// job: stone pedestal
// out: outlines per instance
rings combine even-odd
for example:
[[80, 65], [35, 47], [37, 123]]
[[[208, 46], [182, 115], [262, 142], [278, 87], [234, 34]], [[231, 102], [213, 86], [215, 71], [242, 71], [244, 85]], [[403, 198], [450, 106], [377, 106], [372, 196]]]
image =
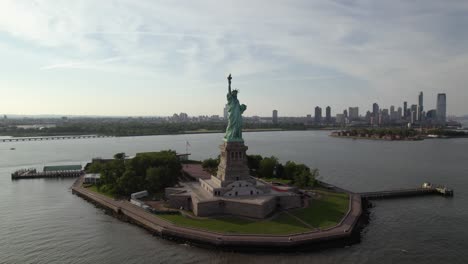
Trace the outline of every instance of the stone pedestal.
[[242, 142], [224, 142], [224, 144], [219, 146], [221, 150], [220, 163], [218, 169], [217, 178], [221, 180], [222, 186], [224, 187], [235, 181], [246, 181], [250, 182], [255, 183], [255, 180], [250, 177], [246, 153], [246, 150], [249, 148]]

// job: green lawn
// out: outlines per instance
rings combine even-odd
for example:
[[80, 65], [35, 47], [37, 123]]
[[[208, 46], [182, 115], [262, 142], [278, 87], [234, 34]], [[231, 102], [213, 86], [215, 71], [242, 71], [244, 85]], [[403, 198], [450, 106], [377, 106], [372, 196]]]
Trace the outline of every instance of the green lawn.
[[103, 192], [105, 191], [98, 190], [96, 185], [92, 185], [92, 186], [86, 188], [89, 190], [97, 193], [102, 194], [108, 197], [113, 198], [114, 198], [114, 195], [108, 192]]
[[233, 217], [224, 217], [208, 219], [194, 219], [181, 215], [157, 215], [160, 217], [181, 226], [191, 227], [201, 229], [225, 233], [246, 234], [275, 234], [279, 235], [297, 233], [312, 231], [296, 219], [286, 214], [283, 213], [274, 219], [270, 220], [250, 220]]
[[298, 209], [291, 212], [292, 214], [306, 222], [314, 227], [323, 228], [321, 229], [331, 227], [339, 223], [344, 216], [347, 212], [349, 207], [349, 198], [348, 194], [344, 193], [335, 193], [324, 191], [316, 191], [322, 195], [321, 199], [314, 199], [310, 201], [310, 205], [308, 208]]

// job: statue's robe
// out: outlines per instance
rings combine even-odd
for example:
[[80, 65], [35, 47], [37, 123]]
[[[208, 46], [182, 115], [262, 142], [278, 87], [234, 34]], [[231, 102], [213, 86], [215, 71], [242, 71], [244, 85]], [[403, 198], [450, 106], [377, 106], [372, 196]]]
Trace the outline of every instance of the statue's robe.
[[228, 108], [228, 125], [226, 130], [225, 141], [243, 141], [242, 136], [242, 113], [245, 111], [246, 107], [245, 105], [240, 105], [239, 100], [238, 102], [237, 96], [235, 96], [230, 93], [227, 94]]

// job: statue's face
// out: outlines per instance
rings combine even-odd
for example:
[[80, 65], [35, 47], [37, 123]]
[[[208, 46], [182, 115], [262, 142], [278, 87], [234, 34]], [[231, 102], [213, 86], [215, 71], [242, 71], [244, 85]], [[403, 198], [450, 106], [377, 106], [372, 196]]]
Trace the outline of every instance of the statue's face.
[[238, 92], [234, 90], [232, 93], [233, 96], [237, 96], [237, 94]]

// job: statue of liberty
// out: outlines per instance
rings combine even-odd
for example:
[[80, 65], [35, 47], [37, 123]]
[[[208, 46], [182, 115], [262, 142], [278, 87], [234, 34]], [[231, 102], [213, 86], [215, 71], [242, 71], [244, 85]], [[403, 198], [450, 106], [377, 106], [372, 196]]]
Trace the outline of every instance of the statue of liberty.
[[238, 90], [235, 89], [231, 91], [231, 81], [232, 79], [231, 74], [227, 77], [229, 84], [227, 98], [228, 104], [227, 103], [228, 113], [228, 124], [225, 135], [224, 140], [228, 142], [243, 142], [242, 135], [242, 114], [247, 108], [245, 104], [240, 104], [237, 98]]

